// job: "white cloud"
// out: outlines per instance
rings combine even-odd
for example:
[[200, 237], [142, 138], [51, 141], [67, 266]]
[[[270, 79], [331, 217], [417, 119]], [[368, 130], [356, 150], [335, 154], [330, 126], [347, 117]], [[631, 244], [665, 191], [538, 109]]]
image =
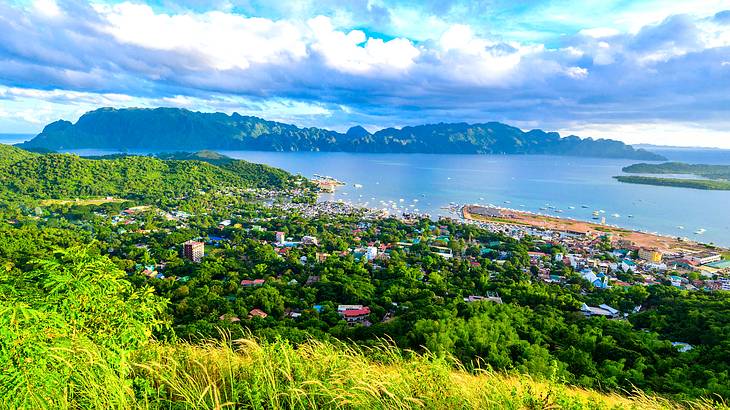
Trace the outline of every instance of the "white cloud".
[[62, 12], [55, 0], [33, 0], [33, 6], [34, 10], [39, 14], [46, 17], [51, 18], [59, 17], [62, 13]]
[[570, 77], [576, 79], [582, 79], [587, 77], [588, 75], [588, 71], [586, 68], [580, 67], [568, 67], [566, 70], [566, 74]]
[[306, 44], [301, 28], [287, 21], [274, 21], [262, 18], [250, 18], [216, 11], [199, 14], [185, 14], [171, 15], [156, 13], [150, 6], [125, 2], [114, 6], [96, 5], [95, 9], [106, 19], [107, 24], [98, 28], [115, 36], [119, 41], [153, 49], [170, 50], [202, 56], [204, 64], [218, 70], [225, 70], [235, 68], [245, 69], [254, 64], [284, 64], [306, 57], [307, 53]]
[[601, 38], [614, 36], [620, 34], [619, 30], [614, 28], [598, 27], [597, 28], [585, 29], [579, 31], [579, 34], [594, 38]]
[[323, 56], [328, 66], [344, 72], [366, 73], [376, 69], [386, 72], [405, 70], [413, 65], [420, 52], [409, 40], [401, 38], [385, 41], [375, 38], [368, 38], [361, 30], [353, 30], [347, 33], [335, 30], [329, 17], [319, 16], [308, 21], [308, 26], [312, 31], [314, 39], [311, 48]]

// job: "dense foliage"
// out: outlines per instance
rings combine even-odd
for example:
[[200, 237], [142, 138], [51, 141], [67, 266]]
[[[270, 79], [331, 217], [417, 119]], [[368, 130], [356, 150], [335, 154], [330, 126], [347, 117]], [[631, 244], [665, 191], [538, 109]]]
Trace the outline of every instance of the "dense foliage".
[[[35, 269], [26, 273], [11, 269], [0, 275], [0, 409], [218, 409], [225, 408], [264, 409], [373, 408], [482, 409], [568, 408], [615, 409], [630, 408], [653, 409], [677, 408], [679, 403], [640, 395], [630, 398], [573, 388], [548, 380], [535, 380], [527, 376], [481, 372], [474, 374], [464, 371], [452, 358], [433, 354], [404, 354], [395, 346], [382, 342], [374, 347], [362, 349], [345, 343], [326, 343], [310, 340], [295, 345], [285, 340], [268, 341], [243, 338], [232, 341], [225, 335], [221, 341], [192, 344], [174, 340], [166, 342], [150, 338], [151, 330], [165, 328], [160, 314], [165, 302], [143, 287], [136, 290], [124, 279], [125, 275], [104, 256], [95, 255], [87, 249], [76, 248], [33, 262]], [[710, 402], [691, 402], [692, 408], [702, 410], [716, 407]]]
[[688, 188], [710, 190], [730, 190], [730, 182], [723, 180], [692, 179], [684, 178], [669, 178], [642, 176], [635, 176], [615, 176], [614, 178], [621, 182], [628, 183], [663, 186], [667, 186]]
[[291, 175], [279, 169], [237, 160], [229, 160], [217, 165], [198, 160], [163, 160], [151, 157], [135, 156], [120, 156], [102, 159], [88, 159], [68, 154], [33, 154], [11, 146], [0, 145], [0, 185], [5, 194], [36, 198], [70, 198], [104, 196], [115, 196], [129, 198], [177, 198], [200, 191], [230, 188], [283, 187], [292, 184]]
[[583, 139], [573, 136], [562, 139], [558, 133], [539, 130], [524, 132], [517, 128], [495, 122], [469, 125], [465, 123], [424, 125], [400, 129], [390, 128], [371, 133], [361, 127], [354, 127], [345, 134], [317, 128], [299, 128], [295, 126], [237, 114], [203, 113], [171, 108], [145, 109], [120, 109], [104, 108], [86, 113], [74, 124], [67, 121], [58, 121], [49, 125], [34, 139], [22, 145], [26, 148], [65, 149], [76, 148], [145, 149], [171, 150], [224, 149], [240, 149], [278, 151], [330, 151], [408, 153], [505, 154], [544, 154], [663, 160], [662, 156], [640, 149], [635, 149], [618, 141]]
[[661, 174], [687, 174], [700, 176], [711, 179], [717, 179], [730, 180], [730, 165], [689, 164], [680, 162], [665, 162], [667, 163], [654, 164], [644, 163], [634, 164], [623, 168], [622, 171], [628, 173]]
[[[550, 263], [550, 273], [566, 279], [558, 283], [543, 283], [527, 252], [539, 251], [550, 261], [565, 250], [559, 245], [529, 237], [518, 240], [471, 225], [424, 219], [408, 221], [366, 217], [359, 211], [304, 216], [304, 211], [277, 197], [263, 202], [217, 188], [232, 183], [250, 183], [226, 166], [246, 166], [207, 152], [196, 155], [204, 160], [131, 157], [93, 160], [58, 154], [40, 155], [6, 147], [7, 154], [0, 162], [9, 172], [0, 178], [3, 188], [0, 206], [0, 386], [17, 408], [48, 401], [48, 407], [82, 407], [107, 393], [94, 377], [122, 383], [118, 399], [128, 403], [142, 397], [176, 401], [186, 394], [181, 380], [195, 376], [186, 345], [149, 348], [151, 334], [159, 340], [185, 339], [190, 344], [221, 337], [255, 339], [304, 351], [316, 340], [365, 348], [368, 360], [387, 364], [394, 358], [380, 349], [386, 339], [398, 355], [423, 354], [443, 372], [443, 363], [460, 363], [466, 372], [498, 371], [607, 391], [641, 391], [685, 399], [705, 398], [717, 404], [730, 398], [730, 296], [727, 292], [681, 291], [665, 285], [595, 288], [561, 262]], [[208, 364], [217, 376], [219, 363], [240, 363], [240, 387], [257, 380], [277, 380], [278, 376], [253, 374], [250, 356]], [[123, 195], [134, 191], [122, 202], [39, 201], [35, 198], [69, 195]], [[583, 303], [593, 306], [606, 303], [627, 314], [616, 319], [586, 317], [578, 310]], [[206, 241], [206, 256], [198, 264], [181, 257], [181, 244], [191, 239]], [[336, 310], [343, 303], [369, 306], [365, 320], [350, 326]], [[277, 230], [290, 238], [316, 237], [319, 244], [273, 244]], [[155, 372], [151, 363], [162, 360], [173, 356], [182, 373], [166, 366]], [[368, 261], [355, 250], [367, 246], [380, 247], [379, 257]], [[252, 389], [235, 390], [233, 401], [250, 403], [259, 399], [237, 395]], [[454, 252], [455, 258], [444, 258], [434, 252], [433, 244]], [[195, 189], [189, 197], [164, 202], [161, 198]], [[281, 392], [266, 385], [273, 397], [294, 397], [293, 391]], [[500, 295], [497, 300], [468, 301], [471, 296]], [[691, 343], [693, 349], [681, 352], [671, 342]], [[218, 388], [218, 381], [205, 380], [195, 385]], [[608, 248], [596, 257], [607, 261], [613, 258]], [[416, 383], [402, 387], [410, 398]], [[130, 366], [131, 360], [143, 360], [144, 367]], [[299, 374], [335, 377], [301, 370]], [[304, 388], [289, 378], [292, 388]], [[259, 279], [258, 286], [244, 281]]]

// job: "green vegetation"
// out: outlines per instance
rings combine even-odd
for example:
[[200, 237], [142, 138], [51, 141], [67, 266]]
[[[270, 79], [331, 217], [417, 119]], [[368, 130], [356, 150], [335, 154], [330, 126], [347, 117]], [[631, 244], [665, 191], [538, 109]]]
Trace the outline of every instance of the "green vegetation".
[[21, 146], [30, 149], [42, 148], [53, 149], [87, 148], [179, 150], [220, 149], [240, 149], [274, 151], [327, 151], [405, 153], [500, 154], [543, 154], [660, 160], [665, 159], [656, 154], [629, 146], [619, 141], [572, 137], [561, 138], [558, 133], [535, 130], [524, 132], [520, 129], [496, 122], [470, 125], [465, 123], [424, 125], [400, 129], [390, 128], [371, 133], [361, 127], [354, 127], [345, 134], [318, 128], [300, 128], [293, 125], [263, 120], [256, 117], [242, 116], [236, 113], [230, 116], [220, 113], [203, 113], [171, 108], [143, 109], [119, 109], [104, 108], [86, 113], [74, 124], [67, 121], [58, 121], [46, 126], [42, 133]]
[[[529, 237], [518, 240], [471, 225], [424, 219], [408, 221], [366, 217], [363, 211], [316, 213], [317, 204], [292, 204], [293, 192], [306, 191], [306, 183], [281, 171], [281, 180], [244, 170], [271, 170], [209, 153], [166, 155], [167, 159], [127, 156], [86, 160], [72, 155], [30, 153], [10, 147], [1, 147], [0, 164], [8, 172], [0, 177], [0, 403], [7, 408], [418, 408], [631, 408], [722, 407], [730, 397], [730, 294], [726, 292], [685, 291], [663, 284], [595, 288], [554, 255], [568, 252], [562, 245]], [[199, 264], [181, 257], [181, 243], [193, 239], [206, 242], [206, 255]], [[584, 316], [579, 309], [583, 303], [593, 307], [605, 303], [628, 315], [610, 319]], [[319, 245], [272, 246], [277, 230], [292, 238], [316, 237]], [[342, 304], [366, 305], [368, 309], [355, 324], [348, 324], [337, 311]], [[619, 262], [604, 237], [594, 257], [607, 262]], [[456, 257], [446, 259], [434, 253], [432, 246], [447, 246]], [[378, 258], [367, 261], [361, 248], [378, 247]], [[642, 277], [629, 272], [620, 273], [621, 280], [634, 283]], [[68, 198], [115, 196], [125, 202]], [[691, 343], [693, 349], [681, 352], [671, 342]], [[541, 252], [544, 264], [531, 261], [530, 251]], [[498, 293], [499, 301], [468, 299]], [[238, 187], [262, 187], [250, 195]], [[559, 283], [545, 283], [544, 277], [560, 277]], [[261, 191], [272, 192], [264, 202], [257, 195]], [[619, 397], [626, 392], [638, 392], [635, 398]]]
[[628, 173], [653, 174], [683, 174], [700, 176], [708, 179], [698, 179], [666, 178], [650, 176], [618, 176], [614, 177], [620, 182], [651, 185], [680, 187], [697, 189], [712, 190], [730, 190], [730, 165], [718, 165], [690, 164], [678, 162], [667, 162], [659, 164], [640, 163], [631, 165], [623, 168], [622, 171]]
[[621, 182], [627, 183], [651, 185], [690, 188], [708, 190], [730, 190], [730, 181], [694, 179], [670, 178], [639, 176], [615, 176], [614, 178]]
[[[3, 408], [17, 408], [215, 409], [228, 408], [273, 409], [346, 408], [360, 409], [411, 408], [447, 409], [464, 408], [522, 409], [526, 408], [659, 409], [678, 408], [680, 403], [639, 394], [631, 398], [568, 387], [549, 380], [538, 381], [518, 374], [502, 374], [489, 371], [469, 372], [448, 356], [405, 352], [381, 340], [372, 347], [360, 348], [340, 343], [319, 342], [311, 339], [295, 344], [281, 340], [270, 342], [247, 338], [191, 343], [172, 340], [166, 342], [150, 338], [154, 330], [166, 335], [162, 313], [166, 303], [146, 288], [135, 289], [110, 259], [83, 248], [74, 248], [50, 258], [32, 261], [33, 270], [25, 273], [12, 268], [0, 272], [0, 389]], [[719, 404], [706, 401], [687, 402], [693, 409], [720, 408]]]
[[678, 162], [665, 162], [667, 163], [655, 164], [641, 163], [628, 166], [623, 168], [622, 171], [628, 173], [659, 174], [684, 174], [695, 175], [711, 179], [715, 179], [730, 180], [730, 165], [717, 165], [695, 164], [690, 164]]
[[5, 195], [10, 197], [17, 196], [39, 199], [53, 198], [58, 199], [115, 196], [125, 198], [177, 198], [193, 194], [199, 191], [216, 190], [231, 188], [282, 188], [292, 184], [296, 179], [284, 171], [264, 165], [234, 160], [220, 161], [220, 166], [197, 160], [163, 160], [151, 157], [133, 156], [119, 156], [109, 159], [87, 159], [68, 154], [35, 154], [10, 146], [0, 145], [0, 184]]

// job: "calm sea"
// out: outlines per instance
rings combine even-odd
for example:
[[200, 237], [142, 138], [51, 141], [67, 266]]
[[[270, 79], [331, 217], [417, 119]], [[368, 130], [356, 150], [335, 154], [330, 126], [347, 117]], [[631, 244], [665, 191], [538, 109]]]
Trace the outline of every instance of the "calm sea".
[[[332, 176], [348, 183], [326, 198], [380, 208], [394, 204], [401, 209], [417, 210], [436, 216], [449, 214], [444, 208], [451, 203], [475, 203], [488, 204], [590, 221], [594, 211], [601, 211], [608, 224], [730, 246], [730, 191], [710, 191], [618, 183], [612, 176], [621, 174], [621, 168], [638, 161], [573, 157], [537, 156], [392, 154], [367, 154], [299, 152], [293, 153], [240, 151], [222, 151], [224, 155], [274, 166], [310, 177], [315, 174]], [[653, 149], [671, 160], [701, 163], [730, 164], [730, 150], [678, 149]], [[73, 150], [80, 155], [96, 155], [112, 153], [104, 150]]]

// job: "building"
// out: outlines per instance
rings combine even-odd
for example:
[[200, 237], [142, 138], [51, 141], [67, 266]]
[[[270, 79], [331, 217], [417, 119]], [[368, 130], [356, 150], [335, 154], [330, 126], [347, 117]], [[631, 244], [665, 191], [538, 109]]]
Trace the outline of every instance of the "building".
[[662, 254], [659, 250], [655, 249], [640, 248], [638, 251], [638, 255], [640, 259], [650, 262], [658, 263], [662, 261]]
[[317, 246], [318, 244], [318, 240], [316, 237], [312, 236], [303, 236], [301, 242], [305, 245], [313, 245]]
[[366, 306], [360, 305], [338, 305], [338, 314], [344, 318], [349, 324], [364, 323], [368, 317], [370, 313], [370, 308]]
[[194, 241], [190, 240], [183, 244], [183, 256], [187, 259], [197, 263], [201, 261], [204, 256], [205, 252], [205, 246], [203, 242]]
[[278, 231], [275, 233], [276, 243], [281, 244], [283, 244], [285, 241], [285, 236], [284, 232]]
[[586, 317], [599, 316], [610, 318], [615, 318], [619, 316], [619, 312], [615, 309], [607, 305], [603, 304], [598, 307], [587, 306], [584, 302], [581, 307], [581, 311]]
[[368, 246], [366, 249], [365, 256], [368, 261], [372, 261], [373, 260], [377, 257], [378, 253], [378, 249], [374, 246]]
[[686, 256], [688, 260], [703, 265], [722, 261], [722, 255], [718, 253], [708, 252], [702, 252]]
[[240, 282], [241, 286], [248, 287], [261, 286], [265, 283], [265, 279], [255, 279], [253, 280], [245, 279]]
[[269, 315], [268, 314], [261, 310], [257, 308], [253, 308], [249, 313], [248, 318], [249, 320], [255, 318], [253, 317], [265, 318]]

